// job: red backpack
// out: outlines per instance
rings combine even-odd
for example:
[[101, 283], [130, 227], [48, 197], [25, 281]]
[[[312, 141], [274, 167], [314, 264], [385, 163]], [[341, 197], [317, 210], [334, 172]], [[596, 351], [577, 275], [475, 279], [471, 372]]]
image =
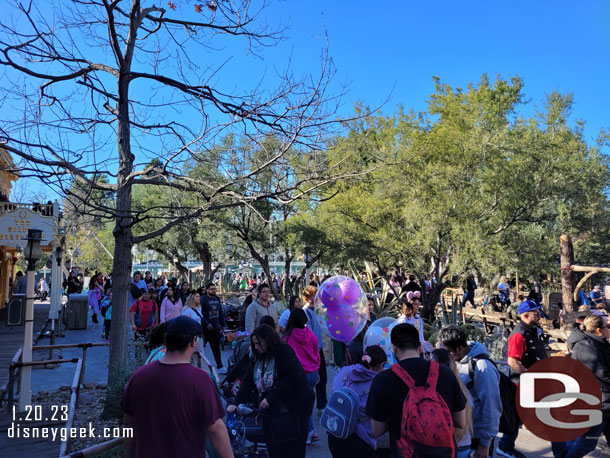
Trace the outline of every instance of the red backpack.
[[391, 370], [410, 388], [403, 403], [401, 434], [397, 441], [397, 445], [404, 458], [423, 458], [442, 457], [447, 458], [455, 456], [454, 434], [452, 415], [445, 401], [436, 389], [439, 371], [439, 364], [431, 360], [427, 383], [423, 386], [416, 386], [413, 379], [399, 363], [392, 364]]

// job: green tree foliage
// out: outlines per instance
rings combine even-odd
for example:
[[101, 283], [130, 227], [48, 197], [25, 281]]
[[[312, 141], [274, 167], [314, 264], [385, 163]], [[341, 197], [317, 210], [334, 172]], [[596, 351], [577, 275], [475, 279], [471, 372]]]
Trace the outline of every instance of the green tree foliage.
[[335, 184], [327, 193], [334, 196], [294, 222], [325, 234], [320, 240], [338, 265], [350, 259], [373, 262], [384, 275], [394, 266], [435, 277], [438, 281], [433, 292], [433, 301], [453, 276], [475, 267], [488, 280], [513, 268], [525, 275], [535, 275], [556, 270], [559, 234], [568, 232], [580, 241], [579, 251], [590, 261], [605, 261], [610, 254], [601, 234], [608, 229], [608, 202], [606, 194], [609, 176], [607, 159], [601, 152], [601, 144], [589, 146], [583, 136], [582, 123], [568, 124], [573, 102], [571, 95], [549, 94], [535, 116], [526, 117], [520, 112], [525, 106], [522, 80], [516, 77], [506, 80], [499, 77], [492, 83], [484, 74], [477, 85], [471, 84], [465, 89], [453, 88], [436, 80], [436, 91], [429, 97], [427, 110], [420, 113], [400, 111], [392, 116], [367, 117], [352, 125], [349, 134], [335, 145], [337, 150], [359, 150], [358, 158], [378, 168], [362, 180]]

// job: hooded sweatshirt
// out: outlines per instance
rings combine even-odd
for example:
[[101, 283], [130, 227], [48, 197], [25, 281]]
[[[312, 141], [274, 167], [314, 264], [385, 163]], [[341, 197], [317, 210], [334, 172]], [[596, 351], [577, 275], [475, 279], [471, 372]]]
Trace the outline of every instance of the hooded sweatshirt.
[[301, 363], [305, 372], [310, 373], [318, 371], [320, 364], [320, 358], [318, 350], [318, 342], [316, 337], [312, 331], [306, 327], [302, 329], [294, 328], [289, 335], [284, 337], [284, 341], [292, 347], [298, 359]]
[[575, 345], [577, 343], [585, 339], [586, 338], [586, 334], [579, 327], [575, 327], [568, 338], [567, 343], [568, 349], [571, 353], [572, 352]]
[[583, 338], [574, 344], [572, 352], [572, 358], [582, 363], [590, 369], [598, 380], [602, 391], [602, 403], [601, 410], [607, 414], [610, 410], [610, 344], [604, 337], [584, 331]]
[[378, 373], [372, 370], [366, 368], [360, 364], [356, 364], [351, 366], [347, 366], [341, 369], [334, 378], [333, 382], [332, 391], [335, 391], [344, 386], [348, 386], [356, 392], [360, 399], [360, 404], [356, 429], [357, 436], [376, 450], [377, 443], [372, 431], [370, 417], [366, 415], [365, 410], [369, 392], [372, 381]]
[[[499, 388], [500, 382], [500, 374], [491, 362], [483, 359], [477, 359], [474, 374], [474, 385], [469, 390], [472, 397], [472, 406], [473, 432], [472, 437], [480, 439], [480, 445], [490, 446], [492, 439], [499, 433], [499, 425], [502, 412], [502, 405]], [[458, 372], [463, 383], [467, 386], [471, 380], [469, 374], [470, 359], [482, 356], [489, 357], [489, 353], [483, 344], [476, 342], [470, 342], [471, 350], [458, 364]]]
[[313, 331], [318, 340], [318, 347], [320, 350], [323, 348], [322, 331], [319, 322], [318, 318], [313, 308], [313, 305], [307, 305], [303, 309], [306, 313], [308, 319], [307, 323], [307, 327]]

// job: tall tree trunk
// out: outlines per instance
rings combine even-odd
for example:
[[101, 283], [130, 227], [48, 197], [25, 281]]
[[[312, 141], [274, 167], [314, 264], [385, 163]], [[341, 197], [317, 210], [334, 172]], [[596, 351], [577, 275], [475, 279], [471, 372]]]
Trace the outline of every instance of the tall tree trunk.
[[267, 278], [266, 282], [269, 286], [273, 295], [276, 300], [280, 299], [279, 291], [275, 287], [271, 280], [272, 280], [270, 269], [270, 263], [268, 254], [263, 255], [259, 253], [251, 242], [244, 240], [246, 243], [252, 256], [256, 259], [261, 267]]
[[121, 416], [120, 399], [124, 386], [130, 375], [128, 362], [129, 304], [128, 296], [132, 264], [131, 252], [133, 245], [131, 224], [132, 196], [132, 183], [130, 179], [135, 158], [131, 151], [130, 134], [129, 90], [131, 65], [139, 22], [140, 2], [135, 0], [130, 11], [129, 35], [125, 45], [125, 51], [119, 66], [120, 71], [118, 79], [118, 97], [116, 106], [117, 122], [117, 145], [119, 160], [117, 178], [116, 209], [118, 214], [113, 232], [115, 240], [113, 267], [113, 332], [111, 333], [108, 372], [108, 384], [104, 417]]
[[573, 296], [575, 281], [575, 275], [571, 268], [574, 262], [573, 246], [570, 235], [562, 235], [560, 238], [561, 268], [562, 291], [563, 305], [565, 313], [571, 313], [574, 309], [574, 301]]
[[215, 274], [218, 269], [218, 266], [213, 272], [212, 267], [212, 254], [209, 247], [209, 243], [205, 242], [194, 241], [194, 245], [199, 255], [199, 257], [202, 263], [202, 268], [203, 280], [204, 284], [211, 280]]
[[282, 293], [286, 299], [286, 300], [293, 295], [293, 287], [292, 282], [290, 276], [292, 257], [287, 250], [285, 250], [284, 280], [282, 284]]
[[[120, 161], [117, 179], [118, 188], [116, 196], [116, 208], [121, 216], [117, 218], [113, 233], [115, 241], [114, 251], [115, 255], [113, 262], [113, 309], [112, 313], [113, 329], [110, 340], [108, 383], [108, 392], [104, 415], [107, 417], [120, 415], [119, 399], [120, 395], [130, 373], [128, 365], [129, 301], [129, 289], [132, 265], [132, 258], [131, 253], [133, 244], [130, 218], [132, 193], [131, 185], [127, 180], [128, 175], [132, 172], [133, 164], [133, 157], [130, 151], [130, 142], [128, 108], [128, 103], [119, 103], [118, 130], [118, 146]], [[126, 93], [122, 100], [128, 100]]]
[[[188, 282], [190, 281], [189, 276], [189, 270], [186, 266], [185, 267], [179, 259], [177, 262], [172, 262], [173, 265], [175, 269], [178, 273], [178, 281], [181, 283], [185, 281]], [[181, 285], [177, 285], [178, 289]]]

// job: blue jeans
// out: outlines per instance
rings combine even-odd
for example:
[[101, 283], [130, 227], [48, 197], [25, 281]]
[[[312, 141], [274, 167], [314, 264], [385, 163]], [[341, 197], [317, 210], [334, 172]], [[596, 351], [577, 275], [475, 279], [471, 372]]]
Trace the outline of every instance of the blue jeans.
[[469, 458], [471, 454], [472, 451], [469, 447], [468, 450], [460, 451], [457, 452], [457, 458]]
[[569, 442], [552, 442], [552, 448], [553, 456], [556, 458], [581, 458], [585, 456], [590, 452], [596, 449], [599, 437], [604, 430], [606, 422], [602, 420], [602, 423], [589, 429], [585, 434]]
[[[504, 450], [509, 451], [513, 450], [515, 447], [515, 443], [519, 433], [518, 429], [517, 432], [510, 434], [504, 433], [502, 437], [499, 442], [499, 447]], [[519, 425], [519, 429], [521, 425], [521, 423], [520, 422]]]
[[[308, 384], [314, 392], [315, 394], [315, 388], [317, 384], [318, 380], [318, 373], [317, 371], [309, 373], [306, 373], [306, 376]], [[313, 422], [313, 414], [312, 414], [309, 419], [309, 432], [315, 431], [315, 430]]]
[[476, 306], [474, 302], [474, 291], [468, 291], [463, 293], [462, 306], [466, 306], [466, 303], [469, 302], [471, 303], [473, 307], [477, 307]]

